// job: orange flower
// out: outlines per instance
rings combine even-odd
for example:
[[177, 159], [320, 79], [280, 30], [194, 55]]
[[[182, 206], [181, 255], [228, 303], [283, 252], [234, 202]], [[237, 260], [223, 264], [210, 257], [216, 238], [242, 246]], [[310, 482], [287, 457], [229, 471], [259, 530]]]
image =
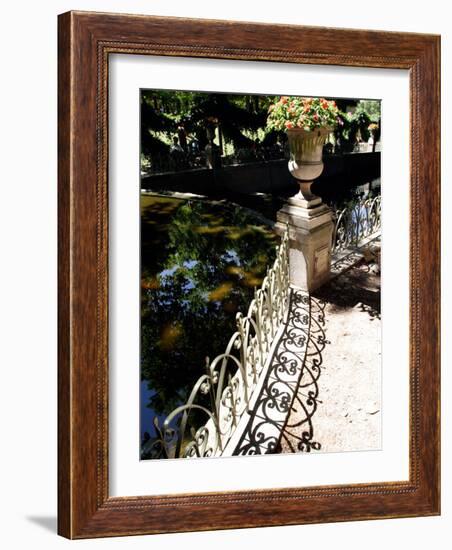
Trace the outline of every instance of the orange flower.
[[288, 121], [285, 122], [285, 127], [288, 129], [292, 129], [294, 125], [293, 124], [292, 122]]

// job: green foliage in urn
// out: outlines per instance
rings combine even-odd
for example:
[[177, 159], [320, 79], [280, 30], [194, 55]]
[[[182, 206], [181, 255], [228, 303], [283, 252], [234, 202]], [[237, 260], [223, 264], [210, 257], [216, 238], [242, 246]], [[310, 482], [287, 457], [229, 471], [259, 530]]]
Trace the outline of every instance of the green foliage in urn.
[[330, 128], [334, 128], [338, 121], [338, 116], [339, 112], [337, 107], [335, 101], [329, 101], [323, 98], [305, 98], [293, 96], [282, 96], [278, 101], [270, 105], [267, 121], [267, 129], [278, 131], [300, 128], [309, 131], [325, 127]]

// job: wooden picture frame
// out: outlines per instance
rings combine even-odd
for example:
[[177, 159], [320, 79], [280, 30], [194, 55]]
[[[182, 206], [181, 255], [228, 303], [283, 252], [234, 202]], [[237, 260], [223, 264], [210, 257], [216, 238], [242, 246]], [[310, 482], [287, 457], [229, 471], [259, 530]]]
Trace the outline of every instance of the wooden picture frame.
[[[59, 407], [58, 533], [68, 538], [79, 538], [401, 517], [436, 515], [440, 513], [439, 324], [440, 300], [440, 38], [433, 35], [202, 20], [81, 12], [69, 12], [59, 16], [59, 98], [58, 173], [59, 242], [58, 393]], [[110, 497], [108, 489], [108, 60], [111, 53], [251, 60], [359, 67], [407, 69], [410, 75], [410, 328], [410, 432], [409, 481], [226, 492], [137, 497]]]

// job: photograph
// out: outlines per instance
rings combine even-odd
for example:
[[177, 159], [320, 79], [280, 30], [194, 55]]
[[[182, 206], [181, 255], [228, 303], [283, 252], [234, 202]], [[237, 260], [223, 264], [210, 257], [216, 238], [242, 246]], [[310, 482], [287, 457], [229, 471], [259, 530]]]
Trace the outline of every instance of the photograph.
[[136, 447], [141, 460], [220, 457], [290, 453], [333, 453], [381, 449], [382, 398], [381, 389], [381, 103], [380, 99], [333, 97], [286, 96], [162, 89], [140, 89], [140, 387], [140, 432]]
[[68, 539], [437, 515], [440, 509], [439, 411], [440, 121], [440, 39], [439, 35], [328, 26], [322, 14], [321, 26], [233, 21], [67, 11], [59, 17], [58, 258], [59, 532]]

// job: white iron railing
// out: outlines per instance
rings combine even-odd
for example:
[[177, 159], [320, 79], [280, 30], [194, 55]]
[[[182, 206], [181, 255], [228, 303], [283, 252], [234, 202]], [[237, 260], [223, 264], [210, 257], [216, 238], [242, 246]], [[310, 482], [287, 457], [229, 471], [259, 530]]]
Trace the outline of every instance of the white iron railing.
[[335, 212], [335, 227], [333, 232], [332, 249], [333, 254], [336, 252], [359, 246], [364, 239], [378, 233], [381, 229], [381, 196], [379, 195], [374, 198], [362, 199], [358, 199], [355, 203]]

